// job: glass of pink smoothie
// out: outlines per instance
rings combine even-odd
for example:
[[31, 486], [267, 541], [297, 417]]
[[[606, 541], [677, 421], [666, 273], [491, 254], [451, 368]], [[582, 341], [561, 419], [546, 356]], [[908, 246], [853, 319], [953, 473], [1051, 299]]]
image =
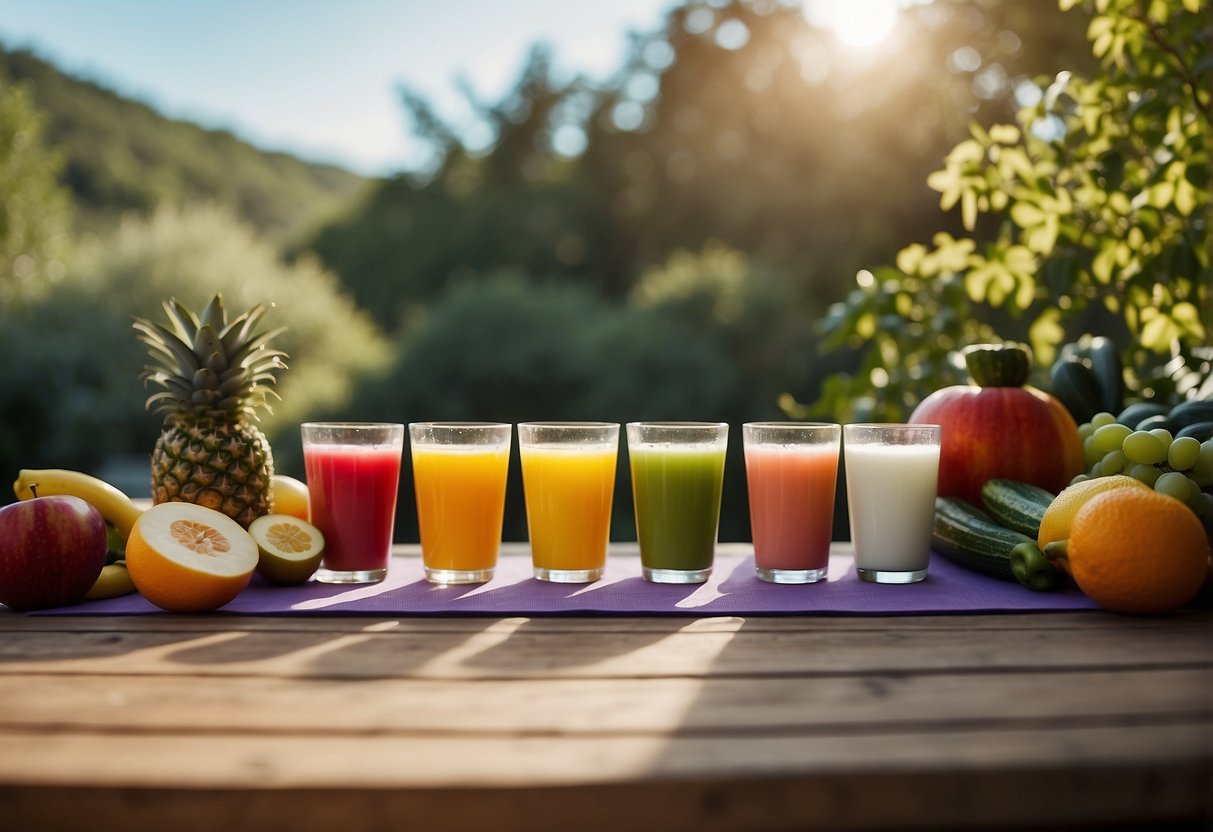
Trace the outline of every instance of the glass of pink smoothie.
[[318, 581], [330, 583], [364, 583], [381, 581], [386, 577], [391, 545], [403, 447], [404, 425], [388, 423], [305, 423], [301, 427], [311, 521], [325, 536], [325, 550], [322, 565], [316, 576]]
[[841, 428], [839, 424], [788, 422], [755, 422], [743, 424], [743, 442], [750, 507], [756, 574], [762, 580], [775, 583], [814, 583], [827, 577], [838, 466]]

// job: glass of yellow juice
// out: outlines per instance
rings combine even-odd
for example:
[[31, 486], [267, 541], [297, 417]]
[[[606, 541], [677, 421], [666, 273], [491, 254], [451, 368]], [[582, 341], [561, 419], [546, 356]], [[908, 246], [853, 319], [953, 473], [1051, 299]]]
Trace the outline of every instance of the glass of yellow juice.
[[486, 422], [423, 422], [409, 424], [411, 450], [422, 553], [426, 579], [441, 584], [482, 583], [493, 577], [500, 549], [512, 429], [510, 424]]
[[587, 583], [602, 577], [606, 562], [613, 500], [620, 424], [604, 422], [527, 422], [518, 424], [519, 447], [534, 576], [541, 580], [565, 583]]

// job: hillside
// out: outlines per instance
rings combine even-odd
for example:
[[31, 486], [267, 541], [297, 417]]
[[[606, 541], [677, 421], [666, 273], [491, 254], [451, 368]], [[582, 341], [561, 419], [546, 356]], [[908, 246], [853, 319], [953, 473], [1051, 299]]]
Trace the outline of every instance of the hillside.
[[334, 165], [310, 163], [285, 153], [263, 151], [223, 130], [208, 130], [188, 122], [166, 118], [145, 104], [123, 97], [92, 82], [73, 77], [29, 52], [0, 46], [0, 79], [29, 83], [37, 107], [46, 115], [46, 141], [65, 152], [64, 182], [73, 193], [79, 224], [86, 229], [106, 228], [127, 212], [146, 213], [158, 205], [209, 202], [223, 204], [269, 237], [282, 241], [294, 238], [341, 206], [368, 181]]

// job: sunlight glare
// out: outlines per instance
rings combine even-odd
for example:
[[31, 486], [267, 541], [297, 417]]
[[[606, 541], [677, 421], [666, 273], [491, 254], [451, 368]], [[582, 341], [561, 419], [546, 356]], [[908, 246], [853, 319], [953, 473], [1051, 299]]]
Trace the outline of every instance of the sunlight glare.
[[858, 48], [876, 46], [885, 40], [893, 31], [897, 23], [901, 2], [897, 0], [817, 0], [810, 6], [810, 17], [816, 23], [828, 29], [845, 45]]

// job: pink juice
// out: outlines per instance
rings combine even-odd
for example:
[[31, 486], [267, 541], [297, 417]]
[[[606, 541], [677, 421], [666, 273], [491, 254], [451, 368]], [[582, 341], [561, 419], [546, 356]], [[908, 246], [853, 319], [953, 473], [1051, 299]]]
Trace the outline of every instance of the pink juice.
[[401, 450], [382, 446], [330, 445], [315, 445], [304, 448], [311, 521], [325, 536], [324, 568], [336, 571], [360, 571], [386, 569], [392, 541], [401, 458]]
[[756, 566], [761, 569], [792, 570], [824, 570], [828, 567], [838, 462], [837, 445], [748, 445], [745, 456]]

